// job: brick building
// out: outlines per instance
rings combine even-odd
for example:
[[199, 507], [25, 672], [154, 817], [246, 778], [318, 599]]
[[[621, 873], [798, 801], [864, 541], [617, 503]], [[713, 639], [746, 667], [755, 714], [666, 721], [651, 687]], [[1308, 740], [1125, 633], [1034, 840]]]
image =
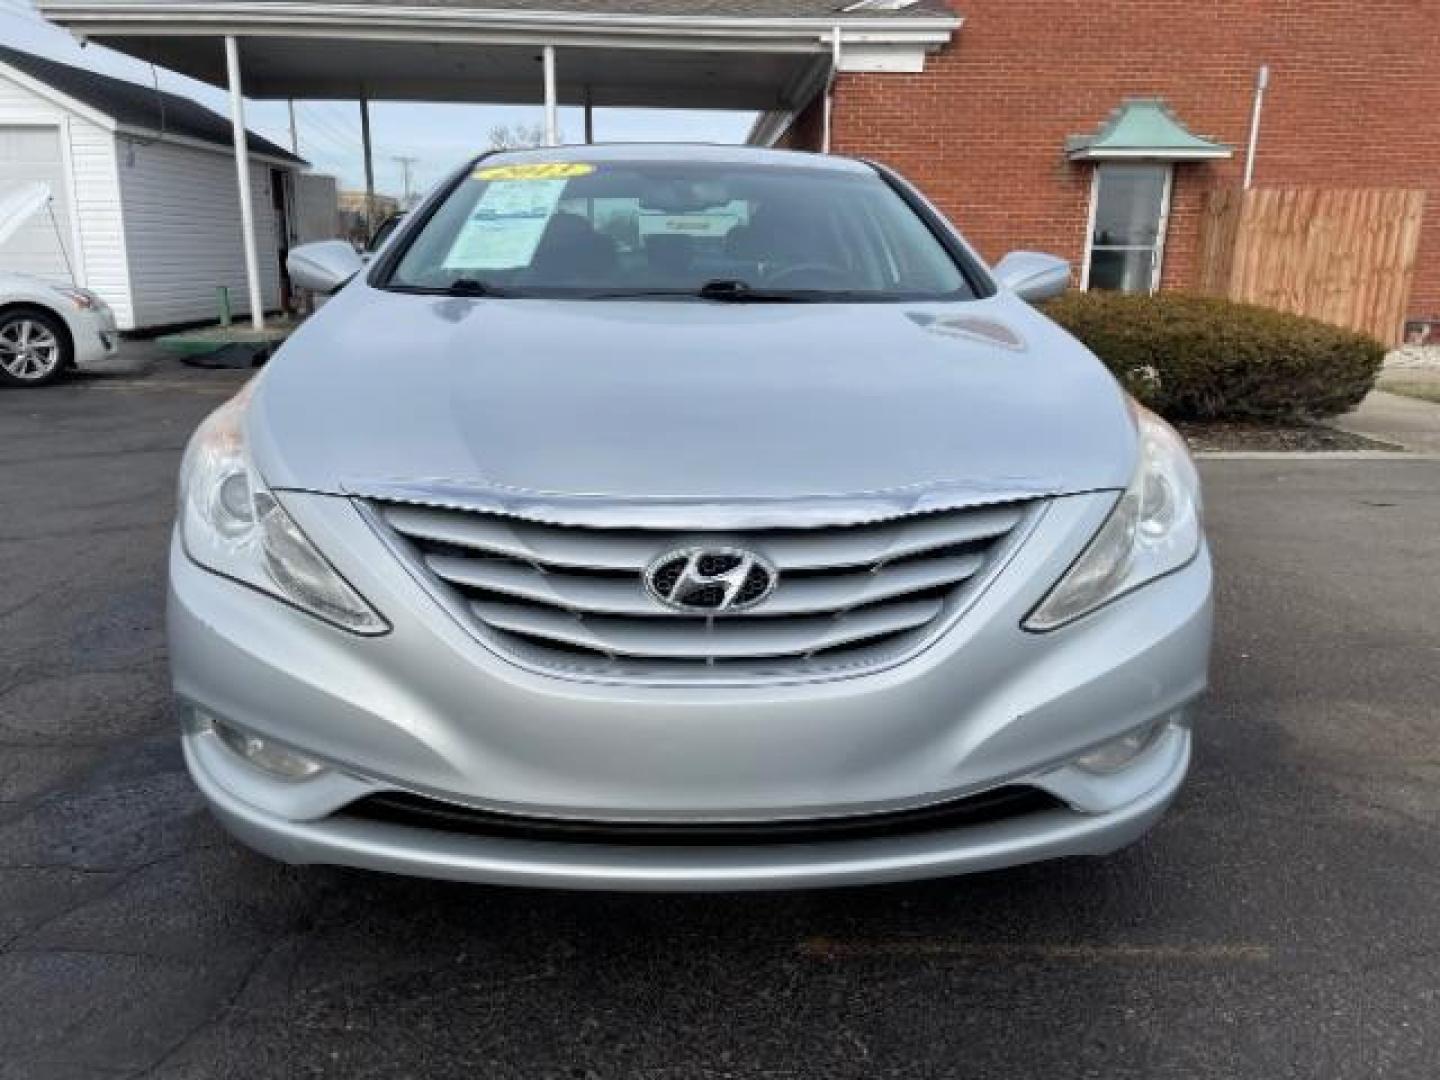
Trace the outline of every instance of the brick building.
[[[949, 43], [925, 57], [920, 72], [847, 71], [843, 57], [833, 88], [830, 149], [885, 160], [917, 182], [991, 259], [1018, 247], [1062, 254], [1084, 277], [1097, 194], [1102, 217], [1129, 219], [1140, 241], [1158, 225], [1161, 288], [1195, 287], [1199, 216], [1207, 188], [1242, 185], [1259, 70], [1269, 66], [1252, 175], [1255, 186], [1398, 187], [1429, 189], [1407, 314], [1440, 319], [1440, 0], [1129, 0], [952, 0], [961, 21]], [[1227, 156], [1154, 160], [1149, 167], [1118, 159], [1091, 159], [1066, 153], [1072, 137], [1094, 135], [1114, 112], [1131, 99], [1161, 100], [1185, 128], [1230, 148]], [[820, 148], [824, 95], [818, 95], [785, 126], [769, 118], [769, 138], [797, 147]], [[1173, 176], [1166, 210], [1154, 175]], [[1099, 274], [1114, 284], [1113, 264]]]

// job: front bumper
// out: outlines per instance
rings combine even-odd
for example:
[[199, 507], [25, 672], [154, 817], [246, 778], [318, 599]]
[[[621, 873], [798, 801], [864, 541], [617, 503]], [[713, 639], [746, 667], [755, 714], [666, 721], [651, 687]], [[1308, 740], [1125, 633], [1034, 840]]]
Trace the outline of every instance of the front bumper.
[[208, 733], [191, 733], [184, 739], [185, 757], [194, 780], [221, 823], [236, 837], [258, 851], [287, 863], [342, 865], [400, 874], [481, 883], [576, 889], [644, 891], [765, 890], [883, 883], [964, 874], [1064, 856], [1107, 853], [1137, 840], [1156, 822], [1177, 792], [1189, 767], [1191, 739], [1188, 727], [1177, 723], [1168, 727], [1136, 766], [1159, 780], [1137, 798], [1108, 813], [1092, 815], [1061, 808], [959, 829], [889, 838], [817, 844], [684, 847], [574, 844], [481, 838], [343, 817], [300, 822], [269, 814], [231, 792], [222, 777], [232, 769], [245, 769]]
[[[289, 862], [338, 864], [464, 880], [572, 887], [652, 889], [755, 889], [886, 881], [959, 873], [1123, 846], [1148, 829], [1180, 787], [1189, 759], [1188, 709], [1205, 685], [1211, 621], [1209, 555], [1066, 628], [1042, 636], [1021, 631], [1020, 622], [1087, 541], [1114, 502], [1113, 492], [1057, 499], [964, 617], [924, 652], [894, 669], [826, 682], [717, 688], [588, 684], [521, 670], [484, 648], [407, 575], [355, 509], [340, 498], [283, 493], [286, 508], [347, 579], [392, 622], [383, 638], [356, 638], [196, 566], [173, 544], [169, 623], [175, 689], [185, 709], [293, 747], [331, 767], [315, 779], [291, 784], [269, 778], [234, 755], [200, 722], [189, 725], [184, 744], [192, 775], [221, 820], [246, 843]], [[867, 840], [744, 846], [635, 846], [500, 839], [356, 819], [345, 807], [374, 792], [399, 791], [496, 813], [597, 821], [748, 822], [816, 820], [931, 805], [1018, 782], [1063, 799], [1063, 807], [983, 824]], [[1068, 763], [1108, 739], [1157, 722], [1165, 731], [1125, 770], [1101, 778]]]
[[119, 337], [113, 311], [107, 306], [80, 312], [69, 317], [75, 349], [74, 361], [77, 368], [83, 371], [104, 370], [118, 348]]

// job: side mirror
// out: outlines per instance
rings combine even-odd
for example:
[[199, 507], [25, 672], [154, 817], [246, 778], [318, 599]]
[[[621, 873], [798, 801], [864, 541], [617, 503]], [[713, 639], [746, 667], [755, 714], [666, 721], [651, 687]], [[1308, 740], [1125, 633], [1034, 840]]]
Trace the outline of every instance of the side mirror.
[[362, 255], [374, 255], [385, 244], [406, 216], [406, 211], [400, 211], [390, 215], [382, 221], [368, 240]]
[[993, 269], [994, 275], [1002, 285], [1024, 300], [1033, 303], [1053, 298], [1064, 293], [1069, 287], [1071, 272], [1069, 262], [1056, 256], [1030, 251], [1015, 251], [1006, 255]]
[[337, 291], [364, 268], [364, 261], [347, 241], [331, 240], [305, 244], [291, 250], [287, 259], [287, 268], [292, 282], [298, 287], [322, 294], [329, 294]]

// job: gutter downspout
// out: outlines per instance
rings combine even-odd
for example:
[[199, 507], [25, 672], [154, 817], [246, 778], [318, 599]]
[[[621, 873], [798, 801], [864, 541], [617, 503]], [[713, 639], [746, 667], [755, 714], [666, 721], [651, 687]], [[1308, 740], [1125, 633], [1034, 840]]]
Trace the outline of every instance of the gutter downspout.
[[1249, 190], [1252, 186], [1264, 97], [1269, 83], [1270, 70], [1268, 65], [1262, 65], [1257, 73], [1244, 172], [1243, 185], [1244, 190]]
[[821, 152], [827, 154], [831, 151], [832, 131], [833, 95], [841, 60], [841, 28], [837, 25], [832, 28], [831, 69], [825, 85], [822, 114], [823, 118]]

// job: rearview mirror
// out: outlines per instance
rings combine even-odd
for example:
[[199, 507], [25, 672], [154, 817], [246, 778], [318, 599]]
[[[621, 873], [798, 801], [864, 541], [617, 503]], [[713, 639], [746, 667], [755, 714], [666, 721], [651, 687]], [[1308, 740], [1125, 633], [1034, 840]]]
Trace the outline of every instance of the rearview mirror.
[[290, 251], [287, 260], [287, 268], [292, 282], [298, 287], [322, 294], [329, 294], [338, 290], [363, 269], [364, 263], [361, 257], [347, 241], [329, 240], [302, 245]]
[[1064, 293], [1069, 287], [1071, 273], [1068, 261], [1052, 255], [1029, 251], [1016, 251], [1008, 254], [994, 267], [993, 273], [1002, 285], [1024, 300], [1033, 303], [1053, 298]]

